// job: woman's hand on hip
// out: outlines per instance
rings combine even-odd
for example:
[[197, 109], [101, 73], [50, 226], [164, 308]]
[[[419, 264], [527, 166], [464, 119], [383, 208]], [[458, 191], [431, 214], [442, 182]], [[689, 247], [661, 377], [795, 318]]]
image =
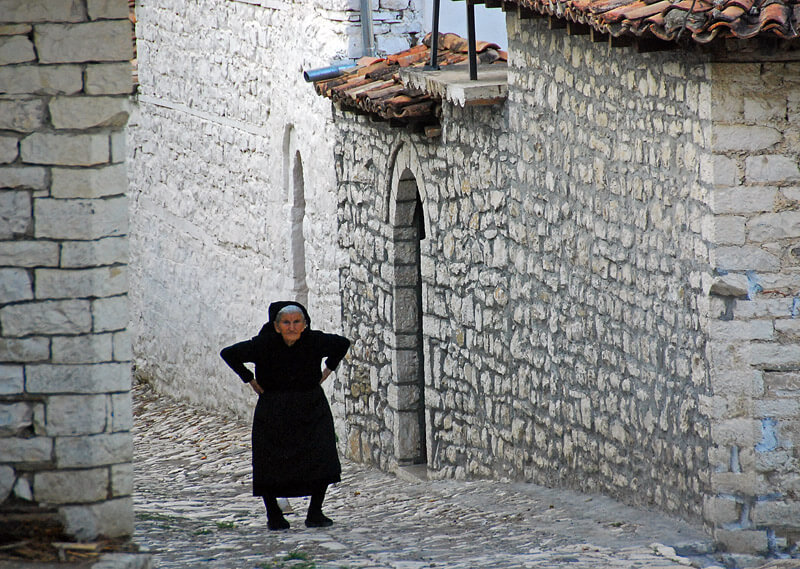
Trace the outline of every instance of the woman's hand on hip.
[[253, 389], [258, 395], [263, 394], [264, 391], [254, 378], [253, 380], [252, 380], [248, 383]]

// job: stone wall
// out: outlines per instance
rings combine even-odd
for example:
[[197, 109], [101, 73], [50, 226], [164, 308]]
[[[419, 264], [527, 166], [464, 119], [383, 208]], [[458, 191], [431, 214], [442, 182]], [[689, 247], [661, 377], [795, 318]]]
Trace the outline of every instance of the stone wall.
[[712, 447], [709, 454], [712, 473], [712, 494], [706, 503], [706, 519], [717, 527], [716, 537], [730, 549], [763, 551], [793, 546], [800, 531], [800, 486], [798, 482], [800, 437], [800, 327], [797, 319], [799, 306], [800, 220], [800, 63], [742, 64], [715, 64], [712, 69], [712, 167], [714, 188], [709, 197], [713, 215], [703, 230], [716, 245], [711, 255], [715, 276], [710, 289], [711, 294], [708, 360], [714, 397], [703, 403], [712, 419]]
[[700, 517], [708, 482], [709, 421], [700, 410], [700, 398], [709, 394], [708, 370], [704, 358], [707, 309], [701, 285], [709, 270], [702, 222], [708, 212], [700, 166], [710, 141], [709, 117], [703, 114], [708, 69], [704, 64], [676, 54], [636, 56], [542, 28], [542, 22], [509, 20], [509, 98], [505, 105], [487, 110], [444, 106], [442, 140], [425, 141], [347, 116], [337, 123], [344, 132], [340, 148], [340, 244], [352, 253], [343, 278], [345, 332], [356, 338], [347, 404], [351, 455], [390, 468], [401, 460], [398, 441], [408, 437], [395, 415], [411, 409], [420, 393], [402, 396], [409, 388], [396, 382], [402, 367], [419, 356], [400, 349], [407, 303], [396, 301], [408, 261], [402, 261], [399, 213], [405, 168], [414, 177], [429, 227], [421, 244], [422, 315], [426, 460], [431, 476], [511, 478], [599, 491], [631, 502], [652, 504], [689, 517]]
[[[152, 383], [162, 392], [248, 417], [254, 397], [218, 357], [221, 346], [256, 335], [265, 318], [269, 302], [292, 297], [307, 302], [316, 328], [340, 331], [339, 267], [344, 258], [336, 249], [336, 207], [330, 106], [303, 79], [302, 72], [361, 54], [358, 1], [310, 2], [207, 0], [191, 3], [174, 0], [156, 0], [136, 8], [140, 82], [137, 113], [130, 130], [132, 203], [131, 220], [133, 338], [137, 377]], [[416, 25], [417, 9], [406, 2], [383, 2], [375, 14], [375, 31], [380, 49], [394, 49], [394, 42]], [[335, 414], [343, 415], [335, 393]]]
[[127, 1], [29, 0], [0, 1], [0, 480], [0, 532], [36, 531], [37, 523], [61, 525], [68, 535], [82, 539], [129, 534], [133, 532], [130, 343], [127, 331], [127, 209], [124, 131], [131, 89], [131, 31]]

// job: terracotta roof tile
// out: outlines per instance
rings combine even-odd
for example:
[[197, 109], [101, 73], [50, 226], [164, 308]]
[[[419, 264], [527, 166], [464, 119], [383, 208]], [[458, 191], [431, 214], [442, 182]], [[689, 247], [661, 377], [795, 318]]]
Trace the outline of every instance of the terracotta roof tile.
[[707, 43], [717, 38], [733, 38], [774, 37], [782, 39], [793, 40], [800, 38], [800, 0], [664, 0], [510, 0], [506, 3], [545, 15], [557, 17], [588, 25], [601, 32], [615, 36], [632, 35], [643, 37], [654, 37], [665, 40], [676, 40], [683, 34], [690, 36], [698, 43]]
[[[385, 119], [396, 119], [402, 122], [434, 122], [440, 101], [435, 96], [406, 86], [400, 81], [400, 68], [426, 66], [430, 61], [430, 33], [422, 43], [405, 51], [382, 58], [361, 58], [356, 67], [335, 78], [315, 82], [314, 87], [318, 94], [331, 99], [346, 108], [376, 114]], [[468, 46], [466, 40], [454, 34], [442, 34], [439, 43], [439, 66], [444, 66], [467, 62], [468, 57]], [[481, 63], [505, 62], [508, 54], [501, 50], [497, 44], [476, 41], [476, 47]]]

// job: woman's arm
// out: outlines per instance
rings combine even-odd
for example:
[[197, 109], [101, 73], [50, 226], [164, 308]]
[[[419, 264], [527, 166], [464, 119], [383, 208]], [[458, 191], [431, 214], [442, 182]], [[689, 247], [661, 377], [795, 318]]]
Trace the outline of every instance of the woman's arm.
[[323, 349], [323, 356], [326, 356], [325, 365], [322, 381], [324, 381], [331, 372], [335, 370], [348, 351], [351, 342], [345, 337], [334, 334], [328, 334], [322, 333]]
[[255, 381], [253, 372], [244, 365], [245, 362], [254, 362], [253, 354], [254, 350], [253, 344], [253, 340], [247, 340], [227, 347], [221, 350], [220, 355], [229, 367], [241, 378], [243, 382], [248, 383]]

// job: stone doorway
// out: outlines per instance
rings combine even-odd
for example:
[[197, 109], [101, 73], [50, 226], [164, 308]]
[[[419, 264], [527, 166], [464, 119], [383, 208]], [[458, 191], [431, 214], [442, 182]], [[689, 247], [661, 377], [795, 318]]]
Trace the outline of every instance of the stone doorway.
[[393, 327], [395, 342], [392, 357], [393, 369], [392, 380], [388, 392], [389, 404], [394, 416], [394, 447], [396, 462], [401, 466], [427, 464], [425, 388], [425, 369], [423, 315], [425, 311], [424, 285], [421, 272], [421, 264], [423, 245], [426, 235], [423, 201], [416, 177], [409, 168], [402, 168], [402, 173], [394, 178], [390, 215], [393, 231], [393, 252], [392, 259], [394, 280], [393, 287]]

